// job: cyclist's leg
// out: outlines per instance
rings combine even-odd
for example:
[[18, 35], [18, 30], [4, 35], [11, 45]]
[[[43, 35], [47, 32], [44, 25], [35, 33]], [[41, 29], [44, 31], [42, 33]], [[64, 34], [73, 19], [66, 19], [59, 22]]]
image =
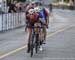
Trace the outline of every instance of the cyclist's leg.
[[49, 17], [46, 17], [46, 25], [43, 25], [43, 33], [44, 37], [43, 35], [44, 40], [43, 38], [43, 43], [45, 43], [46, 39], [46, 35], [47, 33], [46, 28], [48, 28], [49, 22]]
[[43, 38], [43, 29], [41, 27], [40, 32], [40, 51], [44, 50], [43, 49], [42, 44], [43, 40], [42, 42]]
[[46, 23], [44, 18], [40, 18], [41, 26], [42, 28], [40, 30], [40, 43], [42, 46], [42, 43], [44, 35], [43, 28]]
[[[41, 31], [42, 37], [42, 43], [46, 38], [46, 29], [47, 23], [45, 19], [44, 21], [43, 19], [44, 23], [42, 22], [41, 26], [42, 24], [42, 33]], [[45, 22], [46, 24], [44, 24]]]
[[33, 24], [29, 22], [28, 27], [28, 49], [27, 51], [29, 54], [30, 50], [30, 45], [32, 33], [32, 28]]
[[49, 20], [50, 19], [46, 19], [46, 25], [44, 25], [43, 31], [44, 35], [44, 39], [42, 40], [46, 41], [46, 35], [47, 33], [46, 28], [48, 28]]
[[30, 42], [32, 33], [32, 29], [30, 28], [28, 28], [28, 47], [27, 51], [29, 54], [30, 50]]
[[41, 34], [41, 39], [42, 43], [44, 39], [44, 33], [45, 35], [44, 29], [44, 25], [42, 25]]
[[42, 29], [40, 29], [39, 35], [40, 45], [42, 45]]
[[49, 22], [49, 17], [50, 16], [46, 17], [46, 25], [44, 25], [43, 34], [44, 32], [44, 44], [46, 40], [47, 31], [45, 30], [48, 28]]
[[46, 39], [46, 27], [44, 27], [43, 30], [43, 43], [45, 43]]

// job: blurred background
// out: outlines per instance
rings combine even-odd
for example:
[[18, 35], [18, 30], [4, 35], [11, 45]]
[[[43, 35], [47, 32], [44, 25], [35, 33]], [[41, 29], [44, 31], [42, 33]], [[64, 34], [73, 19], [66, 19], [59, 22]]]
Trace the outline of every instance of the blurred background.
[[[42, 5], [50, 12], [49, 19], [49, 28], [47, 30], [47, 44], [42, 47], [44, 47], [44, 51], [40, 52], [40, 50], [38, 54], [33, 54], [35, 55], [31, 58], [30, 59], [29, 54], [26, 53], [26, 48], [28, 32], [25, 32], [25, 20], [26, 22], [25, 15], [25, 10], [27, 9], [25, 9], [28, 3], [32, 2], [34, 0], [0, 0], [0, 60], [36, 60], [34, 59], [39, 60], [75, 60], [75, 0], [36, 0], [39, 1], [44, 4]], [[16, 50], [20, 50], [21, 51], [16, 51]]]
[[[47, 0], [49, 1], [43, 0], [38, 0], [44, 3], [46, 5], [52, 4], [55, 8], [59, 8], [66, 9], [74, 10], [75, 8], [75, 0]], [[15, 3], [17, 6], [24, 5], [24, 7], [26, 3], [30, 3], [32, 0], [0, 0], [0, 12], [1, 10], [0, 14], [2, 12], [7, 12], [8, 9], [5, 8], [8, 7], [12, 4], [10, 3], [14, 3], [14, 1], [17, 1]]]
[[[24, 24], [25, 20], [25, 18], [24, 13], [25, 15], [24, 11], [25, 12], [26, 5], [32, 1], [34, 1], [32, 0], [0, 0], [0, 31], [3, 31], [12, 29], [17, 27], [24, 26], [25, 22]], [[54, 9], [60, 9], [71, 10], [75, 10], [75, 0], [46, 0], [48, 1], [44, 0], [37, 0], [37, 1], [41, 1], [39, 2], [43, 3], [43, 5], [48, 7], [49, 9], [50, 7], [51, 4], [53, 8]], [[34, 0], [35, 2], [36, 0]], [[51, 9], [52, 9], [52, 8], [51, 7]]]

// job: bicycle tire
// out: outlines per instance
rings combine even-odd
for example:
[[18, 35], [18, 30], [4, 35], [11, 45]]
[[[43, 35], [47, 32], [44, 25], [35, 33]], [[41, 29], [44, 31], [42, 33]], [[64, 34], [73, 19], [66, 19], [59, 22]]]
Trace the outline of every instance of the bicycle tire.
[[30, 45], [30, 51], [31, 49], [30, 53], [31, 58], [33, 56], [34, 44], [34, 31], [31, 38], [32, 39]]

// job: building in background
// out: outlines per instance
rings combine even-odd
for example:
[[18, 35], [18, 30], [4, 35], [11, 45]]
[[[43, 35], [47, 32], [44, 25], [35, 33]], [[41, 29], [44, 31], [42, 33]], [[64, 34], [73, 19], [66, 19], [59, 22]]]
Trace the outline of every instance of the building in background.
[[63, 7], [63, 10], [65, 8], [74, 9], [75, 7], [75, 0], [57, 0], [51, 4], [55, 5], [53, 6]]
[[74, 4], [74, 2], [75, 0], [58, 0], [58, 1], [61, 5], [61, 1], [63, 5], [64, 4], [69, 6], [73, 6]]
[[64, 2], [69, 3], [66, 5], [70, 6], [73, 10], [75, 7], [75, 0], [64, 0]]

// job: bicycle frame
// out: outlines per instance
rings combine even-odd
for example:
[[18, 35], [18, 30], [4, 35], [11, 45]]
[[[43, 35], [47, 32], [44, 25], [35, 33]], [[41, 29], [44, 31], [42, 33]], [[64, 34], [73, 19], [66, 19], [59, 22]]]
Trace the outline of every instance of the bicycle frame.
[[[40, 42], [39, 37], [39, 33], [40, 29], [41, 28], [37, 27], [37, 25], [33, 27], [32, 28], [32, 35], [30, 44], [31, 48], [31, 58], [33, 54], [33, 49], [35, 48], [37, 54], [38, 48], [40, 45], [39, 40]], [[37, 37], [36, 38], [36, 39], [33, 38]]]

